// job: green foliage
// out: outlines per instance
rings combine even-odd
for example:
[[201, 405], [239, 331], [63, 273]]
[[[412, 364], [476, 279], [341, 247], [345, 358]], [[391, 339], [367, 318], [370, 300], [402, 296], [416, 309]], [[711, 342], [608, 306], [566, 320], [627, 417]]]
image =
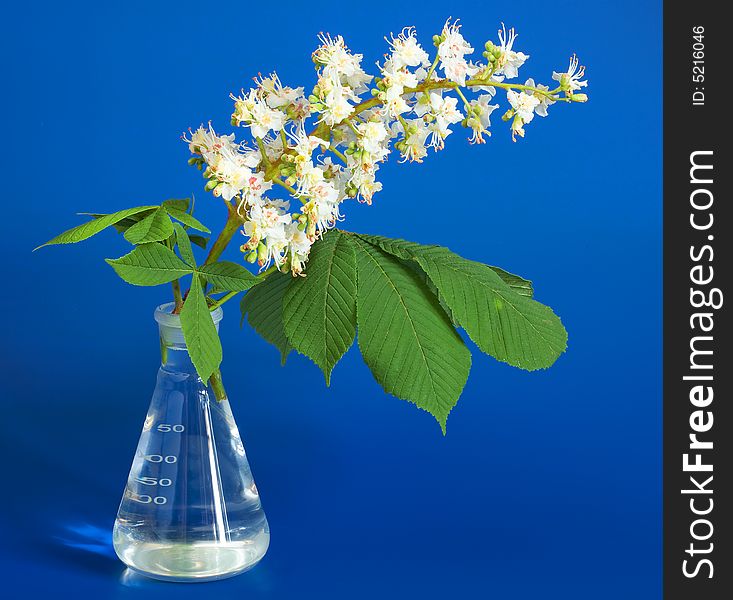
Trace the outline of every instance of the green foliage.
[[494, 270], [483, 264], [464, 259], [445, 248], [436, 246], [425, 246], [409, 242], [374, 236], [358, 236], [363, 240], [401, 258], [415, 260], [425, 272], [438, 289], [443, 300], [449, 308], [453, 317], [464, 329], [481, 350], [508, 364], [528, 370], [546, 368], [553, 364], [566, 348], [568, 335], [558, 317], [547, 307], [523, 295], [516, 293]]
[[201, 235], [193, 234], [189, 232], [188, 236], [191, 242], [195, 245], [203, 249], [206, 249], [210, 238]]
[[127, 229], [124, 235], [125, 239], [132, 244], [136, 245], [165, 240], [173, 235], [173, 224], [165, 209], [161, 207], [156, 210], [144, 218]]
[[73, 228], [62, 233], [36, 248], [36, 250], [45, 246], [51, 245], [76, 243], [85, 240], [110, 226], [114, 225], [127, 218], [142, 212], [147, 212], [157, 209], [157, 206], [142, 206], [123, 210], [109, 214], [96, 216], [93, 220]]
[[173, 218], [179, 221], [188, 227], [205, 233], [210, 233], [210, 230], [198, 220], [188, 213], [174, 208], [166, 208], [168, 215]]
[[203, 381], [208, 381], [212, 374], [217, 370], [222, 359], [222, 350], [221, 343], [202, 289], [202, 282], [198, 274], [194, 272], [190, 289], [180, 314], [181, 325], [190, 357], [199, 375]]
[[176, 241], [181, 258], [189, 265], [195, 268], [197, 263], [194, 256], [190, 238], [184, 229], [179, 223], [175, 223], [174, 226]]
[[470, 354], [434, 295], [416, 273], [395, 257], [358, 237], [352, 236], [358, 271], [357, 318], [359, 334], [358, 343], [364, 359], [375, 378], [387, 392], [410, 401], [435, 416], [444, 432], [448, 414], [457, 401], [466, 382], [471, 364]]
[[265, 278], [261, 283], [250, 290], [243, 298], [240, 305], [243, 321], [246, 315], [248, 323], [256, 330], [259, 335], [272, 344], [280, 351], [282, 364], [284, 364], [292, 348], [285, 333], [283, 322], [283, 298], [286, 290], [293, 278], [289, 275], [280, 273], [276, 271]]
[[173, 210], [184, 211], [184, 212], [189, 210], [190, 203], [190, 199], [186, 198], [184, 199], [173, 199], [165, 200], [161, 205], [167, 210]]
[[261, 279], [254, 275], [243, 266], [229, 261], [221, 261], [214, 263], [202, 266], [197, 270], [201, 275], [219, 291], [246, 291], [261, 281]]
[[242, 315], [257, 332], [280, 351], [283, 364], [293, 348], [311, 359], [323, 372], [328, 386], [334, 367], [352, 344], [358, 332], [358, 345], [368, 367], [384, 390], [433, 414], [445, 432], [447, 416], [458, 401], [470, 371], [471, 355], [455, 328], [463, 328], [480, 350], [516, 367], [533, 370], [550, 367], [567, 347], [567, 332], [551, 309], [534, 300], [532, 282], [502, 269], [467, 260], [443, 247], [331, 230], [313, 245], [304, 278], [275, 272], [257, 277], [242, 265], [226, 261], [197, 264], [192, 246], [206, 247], [209, 239], [188, 230], [211, 231], [191, 215], [193, 207], [188, 199], [173, 199], [156, 206], [143, 206], [107, 214], [91, 214], [92, 220], [52, 238], [46, 245], [76, 243], [114, 225], [135, 248], [123, 257], [106, 260], [121, 278], [132, 285], [149, 286], [165, 284], [191, 274], [191, 285], [180, 313], [184, 338], [199, 376], [206, 381], [218, 370], [222, 357], [221, 344], [212, 318], [206, 291], [210, 284], [209, 294], [228, 293], [246, 292], [241, 302]]
[[486, 265], [492, 270], [515, 292], [520, 295], [532, 298], [534, 292], [532, 282], [514, 274], [508, 272], [498, 267]]
[[151, 243], [138, 246], [129, 253], [117, 259], [106, 259], [120, 277], [125, 281], [134, 285], [145, 286], [152, 286], [170, 282], [188, 274], [192, 273], [193, 269], [185, 263], [170, 249], [160, 243]]
[[354, 250], [346, 235], [334, 229], [312, 247], [307, 268], [307, 276], [295, 278], [289, 285], [283, 299], [283, 322], [286, 335], [290, 343], [296, 350], [309, 357], [322, 369], [328, 386], [332, 369], [352, 344], [356, 333], [356, 264]]

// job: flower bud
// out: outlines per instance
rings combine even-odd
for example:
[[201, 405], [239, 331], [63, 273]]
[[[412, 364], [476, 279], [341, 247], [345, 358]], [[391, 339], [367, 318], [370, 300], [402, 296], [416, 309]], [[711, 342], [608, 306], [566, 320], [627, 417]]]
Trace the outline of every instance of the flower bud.
[[212, 191], [216, 188], [219, 183], [217, 180], [213, 179], [209, 179], [205, 185], [204, 187], [205, 191]]
[[501, 116], [502, 120], [506, 122], [512, 118], [514, 114], [514, 110], [513, 109], [509, 109]]
[[572, 94], [571, 93], [570, 98], [572, 102], [585, 102], [589, 99], [588, 98], [587, 94], [582, 93], [580, 94]]
[[199, 160], [199, 158], [197, 157], [192, 157], [188, 159], [188, 164], [189, 166], [193, 166], [197, 164]]
[[250, 253], [246, 255], [245, 259], [248, 263], [253, 264], [257, 259], [257, 253], [255, 252], [250, 252]]
[[434, 35], [432, 39], [434, 46], [438, 47], [443, 40], [443, 37], [440, 35]]

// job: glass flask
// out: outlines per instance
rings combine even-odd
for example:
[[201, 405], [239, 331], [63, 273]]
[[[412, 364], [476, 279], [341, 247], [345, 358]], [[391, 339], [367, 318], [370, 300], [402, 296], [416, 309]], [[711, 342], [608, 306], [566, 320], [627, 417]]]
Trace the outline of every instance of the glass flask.
[[[114, 526], [113, 541], [116, 554], [132, 570], [153, 578], [176, 581], [204, 581], [224, 578], [244, 572], [259, 562], [267, 551], [270, 536], [268, 525], [228, 400], [217, 401], [212, 391], [198, 376], [187, 351], [178, 315], [172, 315], [173, 303], [159, 306], [155, 313], [160, 332], [162, 364]], [[217, 327], [223, 315], [220, 308], [211, 314]]]

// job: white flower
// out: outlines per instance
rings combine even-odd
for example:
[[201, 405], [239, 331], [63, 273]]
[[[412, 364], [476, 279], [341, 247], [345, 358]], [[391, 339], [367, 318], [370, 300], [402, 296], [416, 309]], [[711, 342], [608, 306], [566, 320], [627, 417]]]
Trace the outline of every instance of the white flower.
[[430, 92], [430, 114], [435, 120], [428, 125], [431, 132], [429, 145], [437, 150], [442, 149], [444, 145], [443, 141], [451, 132], [449, 125], [460, 122], [464, 117], [462, 113], [457, 109], [457, 98], [449, 96], [444, 97], [434, 92]]
[[442, 31], [443, 40], [438, 47], [438, 56], [440, 59], [440, 64], [446, 78], [461, 85], [465, 85], [466, 78], [478, 72], [478, 68], [469, 64], [465, 59], [464, 56], [473, 52], [473, 48], [467, 43], [460, 32], [460, 26], [457, 21], [451, 24], [449, 19], [445, 24]]
[[513, 90], [507, 90], [507, 97], [514, 111], [514, 118], [512, 122], [512, 139], [516, 142], [516, 134], [523, 138], [525, 133], [523, 125], [531, 122], [534, 117], [534, 111], [540, 103], [536, 97], [523, 92], [518, 93]]
[[442, 67], [446, 78], [464, 87], [467, 78], [472, 77], [479, 72], [480, 68], [468, 62], [461, 58], [457, 58], [442, 62]]
[[319, 37], [321, 44], [312, 55], [313, 61], [322, 68], [322, 72], [324, 76], [331, 79], [334, 83], [348, 86], [357, 93], [361, 93], [367, 89], [366, 84], [373, 78], [364, 72], [361, 66], [362, 54], [350, 54], [341, 35], [333, 39], [328, 34], [321, 34]]
[[[540, 101], [534, 111], [538, 116], [545, 117], [548, 115], [547, 108], [556, 102], [550, 96], [533, 92], [531, 93]], [[534, 87], [542, 91], [549, 91], [549, 87], [542, 84], [535, 84], [534, 80], [530, 77], [525, 83], [526, 86]]]
[[350, 116], [353, 111], [353, 106], [349, 103], [347, 95], [344, 88], [340, 86], [335, 86], [326, 94], [323, 100], [324, 109], [321, 114], [323, 114], [319, 122], [323, 121], [330, 126], [334, 126]]
[[268, 240], [272, 243], [285, 241], [285, 225], [291, 222], [291, 218], [287, 211], [288, 203], [276, 201], [271, 201], [264, 204], [256, 203], [250, 208], [243, 226], [243, 233], [250, 237], [246, 245], [247, 249], [254, 249], [262, 240]]
[[470, 139], [471, 143], [484, 143], [483, 134], [488, 133], [488, 128], [490, 125], [490, 114], [500, 105], [490, 105], [489, 103], [494, 94], [485, 93], [480, 95], [469, 103], [472, 110], [470, 118], [468, 120], [468, 126], [472, 129], [473, 133]]
[[209, 123], [208, 129], [201, 126], [194, 132], [189, 131], [191, 136], [190, 139], [186, 138], [185, 133], [182, 139], [188, 143], [190, 152], [196, 154], [204, 155], [208, 153], [215, 153], [226, 147], [233, 150], [236, 149], [235, 138], [234, 134], [218, 136]]
[[379, 121], [370, 121], [358, 124], [357, 129], [361, 135], [359, 141], [362, 148], [367, 152], [373, 155], [379, 155], [384, 151], [383, 142], [389, 138], [389, 133], [385, 127], [383, 122]]
[[316, 147], [321, 146], [327, 149], [329, 142], [316, 136], [309, 136], [306, 132], [304, 127], [299, 127], [294, 131], [290, 132], [290, 136], [295, 143], [294, 145], [290, 145], [289, 149], [294, 150], [298, 158], [302, 159], [309, 160]]
[[577, 56], [573, 55], [570, 60], [568, 71], [563, 73], [553, 72], [552, 79], [559, 82], [563, 90], [574, 92], [588, 85], [588, 81], [580, 81], [585, 75], [585, 66], [579, 66], [579, 62]]
[[515, 114], [519, 116], [525, 124], [531, 122], [534, 116], [534, 110], [541, 102], [534, 96], [528, 94], [523, 91], [518, 93], [513, 90], [507, 90], [507, 99], [514, 110]]
[[392, 49], [391, 60], [396, 69], [404, 67], [426, 67], [430, 65], [429, 57], [427, 53], [420, 45], [417, 40], [414, 27], [409, 27], [404, 29], [396, 38], [393, 36], [391, 41], [387, 40]]
[[297, 163], [296, 170], [297, 185], [296, 190], [299, 196], [309, 196], [312, 188], [324, 180], [324, 173], [323, 169], [315, 165], [309, 160]]
[[503, 23], [502, 29], [498, 31], [498, 34], [501, 45], [500, 50], [500, 54], [497, 60], [496, 74], [503, 74], [508, 80], [518, 76], [518, 70], [530, 56], [521, 52], [517, 52], [512, 49], [517, 36], [513, 27], [507, 32]]
[[278, 108], [285, 107], [297, 101], [303, 97], [304, 87], [293, 88], [282, 85], [277, 74], [273, 73], [268, 77], [259, 79], [258, 86], [264, 96], [267, 105], [271, 108]]
[[250, 126], [252, 135], [256, 138], [264, 138], [269, 131], [278, 132], [283, 128], [287, 120], [287, 115], [278, 109], [271, 109], [264, 103], [257, 103], [251, 112], [251, 121]]
[[465, 40], [460, 32], [460, 26], [457, 21], [451, 24], [449, 18], [443, 27], [442, 34], [443, 40], [438, 47], [438, 55], [442, 61], [464, 56], [473, 52], [473, 48]]
[[308, 258], [313, 241], [299, 227], [297, 222], [289, 223], [285, 228], [285, 232], [287, 247], [287, 251], [290, 261], [290, 269], [293, 276], [300, 275], [304, 269], [304, 266]]
[[427, 154], [425, 143], [429, 133], [428, 128], [423, 119], [415, 119], [407, 121], [407, 131], [403, 130], [401, 123], [395, 123], [395, 130], [403, 132], [404, 136], [396, 146], [400, 151], [402, 158], [402, 162], [407, 161], [420, 163]]
[[283, 128], [287, 120], [287, 115], [280, 110], [271, 108], [259, 96], [259, 89], [252, 89], [247, 94], [240, 97], [231, 96], [234, 100], [235, 108], [232, 118], [235, 123], [240, 126], [250, 126], [252, 135], [257, 138], [264, 138], [269, 131], [278, 132]]

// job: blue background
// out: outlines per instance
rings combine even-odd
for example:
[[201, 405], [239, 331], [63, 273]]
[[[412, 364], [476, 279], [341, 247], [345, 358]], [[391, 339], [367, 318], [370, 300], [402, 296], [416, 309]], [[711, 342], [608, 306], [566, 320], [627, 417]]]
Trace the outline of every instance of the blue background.
[[[0, 520], [3, 588], [13, 597], [175, 598], [539, 598], [658, 598], [661, 594], [661, 7], [658, 1], [479, 3], [337, 2], [333, 3], [174, 2], [18, 3], [5, 8], [0, 46], [6, 57], [2, 101], [5, 131], [2, 326], [3, 414], [0, 420], [3, 468]], [[260, 567], [238, 578], [199, 586], [160, 583], [129, 575], [112, 554], [110, 532], [160, 361], [152, 308], [168, 298], [166, 288], [135, 288], [122, 284], [102, 259], [127, 252], [125, 241], [111, 231], [76, 247], [48, 248], [31, 255], [32, 247], [80, 221], [74, 212], [114, 210], [197, 193], [199, 216], [214, 228], [224, 221], [221, 205], [203, 192], [199, 173], [189, 167], [180, 131], [208, 120], [228, 130], [229, 94], [275, 68], [289, 85], [313, 85], [311, 53], [320, 30], [343, 34], [370, 66], [385, 52], [384, 35], [413, 23], [427, 47], [448, 14], [462, 18], [466, 37], [479, 48], [503, 20], [519, 29], [518, 48], [533, 55], [519, 75], [544, 81], [576, 51], [588, 69], [590, 103], [555, 107], [527, 127], [527, 139], [512, 145], [507, 127], [497, 119], [488, 145], [471, 147], [460, 130], [449, 139], [446, 151], [414, 166], [389, 162], [379, 173], [385, 187], [372, 206], [348, 205], [346, 228], [445, 245], [467, 257], [495, 264], [533, 279], [537, 298], [555, 308], [570, 332], [569, 350], [551, 370], [528, 375], [477, 353], [464, 395], [449, 420], [445, 439], [431, 416], [381, 392], [354, 347], [337, 367], [330, 390], [309, 361], [296, 356], [281, 370], [276, 351], [247, 328], [239, 330], [237, 303], [228, 304], [222, 329], [225, 379], [272, 529], [272, 546]]]

